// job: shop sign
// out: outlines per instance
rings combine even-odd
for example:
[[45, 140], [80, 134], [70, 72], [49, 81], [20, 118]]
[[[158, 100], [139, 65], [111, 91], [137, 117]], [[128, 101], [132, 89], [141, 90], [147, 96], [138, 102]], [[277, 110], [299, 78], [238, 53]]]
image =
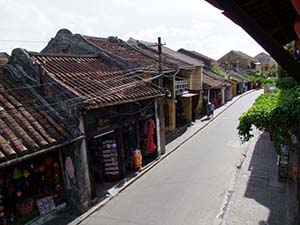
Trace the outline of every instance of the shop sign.
[[111, 125], [110, 120], [106, 118], [100, 118], [99, 120], [98, 118], [97, 129], [98, 132], [106, 129], [110, 127]]
[[53, 199], [51, 196], [49, 196], [44, 198], [43, 198], [36, 201], [36, 202], [40, 215], [44, 215], [54, 210], [55, 210], [56, 207]]

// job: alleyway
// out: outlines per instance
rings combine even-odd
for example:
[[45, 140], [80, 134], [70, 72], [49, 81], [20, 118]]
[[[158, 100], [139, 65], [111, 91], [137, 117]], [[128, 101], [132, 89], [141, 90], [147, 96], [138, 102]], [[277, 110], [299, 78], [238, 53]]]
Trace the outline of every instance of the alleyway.
[[163, 225], [212, 224], [220, 209], [227, 188], [230, 184], [233, 176], [236, 170], [236, 165], [239, 161], [242, 153], [247, 149], [248, 144], [240, 145], [236, 129], [238, 122], [238, 117], [250, 107], [260, 92], [254, 92], [243, 97], [235, 103], [219, 117], [214, 120], [210, 125], [196, 135], [189, 141], [143, 176], [127, 189], [102, 208], [94, 213], [81, 224], [100, 224], [111, 225], [118, 224]]

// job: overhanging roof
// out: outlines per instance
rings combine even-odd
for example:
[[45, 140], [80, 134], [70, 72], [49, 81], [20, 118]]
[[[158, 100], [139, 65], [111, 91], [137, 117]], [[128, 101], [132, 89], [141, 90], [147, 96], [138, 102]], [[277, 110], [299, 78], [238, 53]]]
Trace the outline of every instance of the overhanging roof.
[[300, 76], [297, 76], [300, 70], [300, 64], [295, 61], [283, 48], [283, 45], [288, 43], [296, 39], [296, 34], [293, 28], [293, 24], [297, 16], [296, 12], [290, 0], [263, 1], [255, 0], [250, 0], [246, 1], [242, 0], [205, 0], [207, 1], [216, 7], [224, 11], [223, 14], [239, 25], [263, 47], [267, 50], [278, 63], [283, 67], [300, 83]]

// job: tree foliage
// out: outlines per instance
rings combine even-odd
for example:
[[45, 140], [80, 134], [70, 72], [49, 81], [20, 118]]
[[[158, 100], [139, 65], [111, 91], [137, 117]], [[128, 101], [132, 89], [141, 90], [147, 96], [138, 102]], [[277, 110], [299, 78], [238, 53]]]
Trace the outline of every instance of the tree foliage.
[[252, 80], [254, 83], [259, 82], [261, 84], [274, 84], [275, 82], [274, 80], [268, 79], [264, 77], [255, 75], [241, 74], [240, 75], [242, 76]]
[[[265, 130], [270, 132], [273, 138], [275, 146], [278, 150], [280, 144], [284, 144], [290, 146], [292, 145], [292, 137], [296, 137], [300, 141], [300, 89], [299, 85], [295, 85], [291, 80], [286, 80], [282, 88], [270, 93], [264, 94], [257, 98], [255, 102], [249, 110], [241, 116], [239, 120], [238, 131], [240, 137], [243, 142], [247, 141], [253, 137], [252, 131], [253, 125], [259, 129], [263, 131]], [[291, 86], [285, 85], [290, 84]]]
[[225, 78], [226, 78], [227, 75], [224, 69], [217, 65], [213, 65], [211, 69], [212, 69], [213, 72]]

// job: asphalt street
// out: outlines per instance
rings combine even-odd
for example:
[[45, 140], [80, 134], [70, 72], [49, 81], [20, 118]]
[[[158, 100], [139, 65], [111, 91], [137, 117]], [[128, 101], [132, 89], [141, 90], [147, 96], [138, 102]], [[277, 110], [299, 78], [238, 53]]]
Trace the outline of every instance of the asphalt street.
[[147, 173], [103, 207], [84, 220], [81, 224], [115, 225], [211, 225], [220, 211], [227, 188], [229, 187], [236, 170], [236, 165], [240, 159], [241, 155], [247, 148], [248, 144], [241, 144], [236, 130], [239, 116], [249, 108], [257, 97], [261, 94], [261, 91], [255, 91], [243, 97], [236, 102], [204, 129], [158, 164]]

